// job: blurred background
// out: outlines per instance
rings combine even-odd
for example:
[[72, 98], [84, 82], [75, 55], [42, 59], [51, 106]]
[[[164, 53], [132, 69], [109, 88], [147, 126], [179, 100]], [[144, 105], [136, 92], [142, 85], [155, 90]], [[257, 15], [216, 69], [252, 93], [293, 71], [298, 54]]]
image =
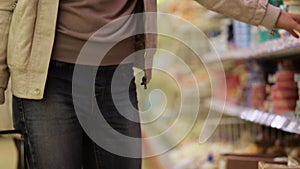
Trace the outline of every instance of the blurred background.
[[[300, 40], [291, 37], [286, 31], [278, 30], [272, 36], [267, 29], [238, 22], [227, 17], [207, 10], [192, 0], [158, 0], [159, 11], [165, 13], [174, 15], [179, 18], [194, 25], [201, 33], [184, 24], [179, 24], [170, 20], [158, 18], [159, 32], [167, 32], [185, 37], [179, 40], [173, 37], [159, 35], [159, 49], [154, 60], [153, 78], [146, 91], [143, 86], [137, 85], [138, 89], [139, 107], [141, 111], [143, 142], [143, 149], [145, 157], [143, 161], [143, 169], [248, 169], [279, 168], [300, 168], [298, 161], [300, 157], [300, 123], [299, 80]], [[18, 152], [15, 145], [15, 141], [19, 136], [0, 136], [0, 169], [16, 169], [18, 165]], [[11, 98], [8, 90], [6, 105], [0, 107], [0, 130], [11, 129]], [[300, 13], [300, 0], [271, 0], [268, 2], [286, 11]], [[200, 142], [199, 137], [202, 131], [213, 134], [204, 142]], [[142, 75], [139, 70], [135, 70], [138, 85]], [[180, 40], [191, 42], [192, 47], [184, 43]], [[201, 55], [196, 54], [194, 50], [201, 51]], [[152, 140], [146, 138], [160, 136]], [[172, 127], [172, 132], [165, 134]], [[208, 114], [213, 114], [207, 120]]]

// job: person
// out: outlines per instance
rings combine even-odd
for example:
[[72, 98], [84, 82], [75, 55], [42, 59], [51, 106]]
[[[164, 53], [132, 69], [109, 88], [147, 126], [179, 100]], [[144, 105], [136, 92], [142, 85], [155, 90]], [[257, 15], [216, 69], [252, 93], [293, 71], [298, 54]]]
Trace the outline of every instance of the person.
[[[0, 101], [2, 105], [5, 101], [4, 94], [10, 77], [11, 81], [11, 90], [13, 94], [13, 105], [14, 127], [23, 131], [27, 153], [27, 161], [30, 169], [118, 169], [122, 168], [135, 169], [141, 168], [141, 158], [124, 157], [108, 151], [94, 142], [83, 129], [76, 115], [72, 98], [72, 77], [80, 50], [88, 39], [100, 28], [118, 18], [140, 12], [156, 12], [156, 0], [71, 0], [2, 0], [0, 4]], [[130, 54], [138, 50], [156, 47], [156, 35], [145, 34], [125, 39], [113, 47], [106, 55], [100, 65], [81, 65], [89, 67], [96, 73], [95, 84], [93, 91], [98, 103], [99, 108], [107, 122], [117, 131], [130, 137], [141, 138], [140, 122], [127, 119], [120, 114], [115, 106], [110, 89], [114, 72], [120, 67], [121, 71], [118, 81], [118, 98], [122, 100], [128, 98], [128, 86], [124, 85], [126, 80], [131, 79], [129, 90], [129, 97], [133, 106], [137, 109], [137, 102], [136, 89], [132, 69], [134, 63], [150, 68], [154, 52], [146, 53], [135, 58], [124, 60]], [[286, 30], [297, 38], [299, 37], [295, 31], [300, 31], [300, 15], [283, 12], [278, 8], [268, 4], [267, 0], [196, 0], [200, 4], [209, 9], [253, 25], [262, 25], [269, 29], [278, 28]], [[149, 83], [151, 76], [151, 69], [146, 69], [143, 84]], [[136, 21], [134, 25], [142, 23], [155, 25], [155, 20], [145, 17], [144, 22]], [[131, 148], [141, 152], [141, 143]], [[115, 28], [110, 35], [119, 34], [119, 29]], [[138, 110], [131, 112], [138, 119]], [[125, 28], [135, 30], [135, 26]], [[99, 133], [105, 129], [97, 129]], [[127, 105], [123, 105], [125, 110]]]

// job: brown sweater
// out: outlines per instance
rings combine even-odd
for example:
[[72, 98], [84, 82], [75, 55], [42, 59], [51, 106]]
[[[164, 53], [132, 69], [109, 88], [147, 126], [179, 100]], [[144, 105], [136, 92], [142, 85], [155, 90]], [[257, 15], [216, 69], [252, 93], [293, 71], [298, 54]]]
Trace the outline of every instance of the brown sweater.
[[[100, 28], [106, 24], [110, 22], [123, 16], [134, 14], [137, 0], [60, 0], [56, 36], [53, 49], [52, 56], [53, 60], [61, 61], [69, 63], [75, 63], [81, 49], [86, 41]], [[133, 37], [125, 40], [119, 43], [110, 50], [100, 65], [114, 65], [119, 64], [122, 60], [135, 51], [135, 38]], [[136, 27], [133, 25], [125, 29], [133, 29], [130, 31], [134, 31]], [[116, 30], [111, 30], [117, 34], [118, 31], [120, 31], [116, 27]], [[125, 62], [133, 62], [133, 59], [130, 59]], [[105, 41], [101, 43], [107, 43]]]

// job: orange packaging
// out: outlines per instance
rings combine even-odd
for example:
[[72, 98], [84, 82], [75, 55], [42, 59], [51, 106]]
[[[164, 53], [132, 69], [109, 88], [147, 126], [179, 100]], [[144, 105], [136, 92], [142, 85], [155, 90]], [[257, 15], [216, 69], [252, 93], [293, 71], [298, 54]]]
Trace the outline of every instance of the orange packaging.
[[295, 101], [298, 97], [298, 93], [294, 90], [290, 90], [286, 89], [288, 90], [274, 90], [274, 91], [272, 90], [271, 94], [272, 100], [276, 100], [280, 99], [278, 100], [285, 99], [295, 99]]
[[294, 72], [290, 72], [280, 71], [282, 72], [277, 72], [275, 76], [276, 76], [276, 82], [285, 81], [294, 81], [295, 72], [294, 74]]
[[292, 99], [288, 99], [282, 100], [276, 99], [278, 100], [274, 100], [272, 101], [273, 105], [274, 108], [287, 109], [295, 110], [296, 106], [296, 104], [297, 100]]
[[276, 86], [279, 90], [284, 89], [291, 89], [296, 91], [294, 92], [297, 92], [298, 86], [296, 82], [292, 81], [278, 81], [280, 82], [276, 82]]
[[290, 109], [280, 108], [274, 108], [273, 110], [274, 114], [278, 115], [282, 115], [289, 112], [294, 112], [294, 109]]

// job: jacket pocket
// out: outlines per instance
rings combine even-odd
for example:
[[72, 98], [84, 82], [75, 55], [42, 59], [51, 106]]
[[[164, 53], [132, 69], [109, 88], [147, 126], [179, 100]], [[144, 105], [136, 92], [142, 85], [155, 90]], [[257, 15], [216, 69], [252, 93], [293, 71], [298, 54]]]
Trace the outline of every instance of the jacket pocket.
[[18, 0], [16, 5], [12, 16], [11, 25], [9, 33], [7, 57], [7, 63], [11, 68], [26, 69], [28, 62], [30, 56], [35, 26], [37, 10], [37, 0]]

